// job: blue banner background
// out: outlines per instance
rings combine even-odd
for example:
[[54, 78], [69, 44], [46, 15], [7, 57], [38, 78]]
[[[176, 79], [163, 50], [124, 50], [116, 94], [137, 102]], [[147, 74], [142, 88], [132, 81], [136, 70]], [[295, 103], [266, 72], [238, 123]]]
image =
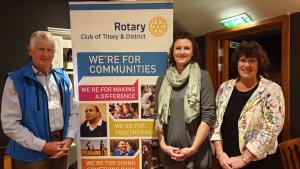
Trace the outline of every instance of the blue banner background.
[[[78, 82], [84, 76], [158, 76], [162, 74], [166, 71], [167, 65], [168, 54], [165, 52], [79, 52], [77, 56], [78, 68]], [[153, 72], [127, 72], [123, 73], [117, 72], [94, 72], [94, 73], [90, 71], [90, 66], [102, 66], [100, 67], [119, 66], [133, 66], [142, 65], [140, 66], [149, 65], [154, 65], [156, 70]], [[129, 58], [126, 56], [137, 56], [138, 62], [127, 61]], [[91, 63], [90, 57], [98, 58], [102, 58], [103, 60], [95, 62]], [[110, 58], [118, 58], [117, 62], [112, 62], [112, 60], [107, 60], [107, 56], [110, 56]], [[123, 61], [125, 58], [125, 64]], [[131, 57], [131, 59], [133, 58], [135, 57]]]

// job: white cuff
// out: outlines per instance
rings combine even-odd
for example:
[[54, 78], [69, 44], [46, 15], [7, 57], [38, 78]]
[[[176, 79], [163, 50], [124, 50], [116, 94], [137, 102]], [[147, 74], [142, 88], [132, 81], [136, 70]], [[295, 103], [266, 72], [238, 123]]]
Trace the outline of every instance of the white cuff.
[[37, 139], [33, 139], [33, 141], [31, 145], [32, 146], [31, 149], [38, 151], [40, 151], [41, 152], [43, 148], [46, 143], [46, 140], [41, 139], [39, 138], [35, 138]]

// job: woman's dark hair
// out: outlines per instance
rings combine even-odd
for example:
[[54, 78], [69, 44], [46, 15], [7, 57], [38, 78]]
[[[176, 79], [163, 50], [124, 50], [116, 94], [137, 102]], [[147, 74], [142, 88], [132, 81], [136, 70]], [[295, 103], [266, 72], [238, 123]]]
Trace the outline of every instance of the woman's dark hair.
[[238, 48], [235, 50], [232, 56], [232, 68], [234, 75], [235, 73], [237, 77], [239, 77], [238, 68], [238, 62], [241, 57], [244, 56], [247, 58], [253, 58], [257, 59], [258, 63], [258, 68], [257, 77], [259, 80], [260, 76], [262, 76], [266, 78], [268, 78], [267, 70], [268, 70], [270, 64], [266, 53], [263, 48], [258, 42], [254, 41], [242, 41]]
[[134, 111], [138, 111], [138, 104], [136, 103], [131, 103], [130, 106], [133, 110], [134, 108]]
[[190, 33], [186, 32], [181, 32], [177, 34], [176, 34], [173, 40], [172, 46], [170, 47], [169, 54], [169, 60], [168, 65], [170, 66], [174, 66], [176, 64], [175, 61], [173, 54], [174, 49], [174, 45], [177, 40], [182, 39], [187, 39], [191, 41], [192, 42], [193, 52], [193, 57], [191, 59], [191, 63], [193, 63], [197, 62], [199, 65], [199, 60], [200, 56], [198, 48], [198, 45], [196, 41], [195, 40], [194, 35], [193, 37]]

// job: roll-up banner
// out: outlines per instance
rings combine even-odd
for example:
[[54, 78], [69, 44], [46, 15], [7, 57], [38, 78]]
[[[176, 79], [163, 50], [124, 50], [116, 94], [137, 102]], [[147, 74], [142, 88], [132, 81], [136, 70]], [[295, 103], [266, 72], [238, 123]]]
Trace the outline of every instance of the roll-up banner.
[[75, 80], [75, 94], [79, 101], [80, 130], [79, 135], [79, 140], [77, 144], [78, 168], [87, 169], [132, 169], [161, 168], [158, 152], [159, 145], [154, 128], [155, 83], [159, 75], [164, 74], [167, 66], [169, 48], [172, 42], [173, 34], [173, 5], [172, 1], [156, 2], [124, 1], [102, 2], [70, 2], [71, 33]]

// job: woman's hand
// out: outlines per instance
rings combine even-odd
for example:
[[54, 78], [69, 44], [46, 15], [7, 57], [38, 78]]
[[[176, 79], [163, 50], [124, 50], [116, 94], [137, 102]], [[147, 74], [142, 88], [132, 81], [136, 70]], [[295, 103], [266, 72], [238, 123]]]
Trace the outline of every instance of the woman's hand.
[[223, 152], [219, 155], [218, 159], [219, 163], [223, 169], [233, 169], [232, 166], [230, 158], [228, 156], [225, 152]]
[[242, 157], [242, 155], [238, 156], [232, 157], [230, 159], [232, 168], [234, 169], [238, 169], [243, 167], [247, 165], [248, 163], [242, 159], [245, 157]]
[[179, 154], [179, 158], [175, 160], [178, 161], [182, 161], [188, 158], [194, 154], [195, 154], [195, 152], [192, 148], [186, 147], [181, 149], [179, 150], [181, 151], [177, 152]]
[[165, 146], [161, 146], [161, 149], [166, 153], [171, 156], [170, 157], [170, 158], [177, 161], [183, 161], [179, 159], [182, 159], [182, 154], [180, 154], [180, 148], [175, 147], [167, 145], [163, 145]]

